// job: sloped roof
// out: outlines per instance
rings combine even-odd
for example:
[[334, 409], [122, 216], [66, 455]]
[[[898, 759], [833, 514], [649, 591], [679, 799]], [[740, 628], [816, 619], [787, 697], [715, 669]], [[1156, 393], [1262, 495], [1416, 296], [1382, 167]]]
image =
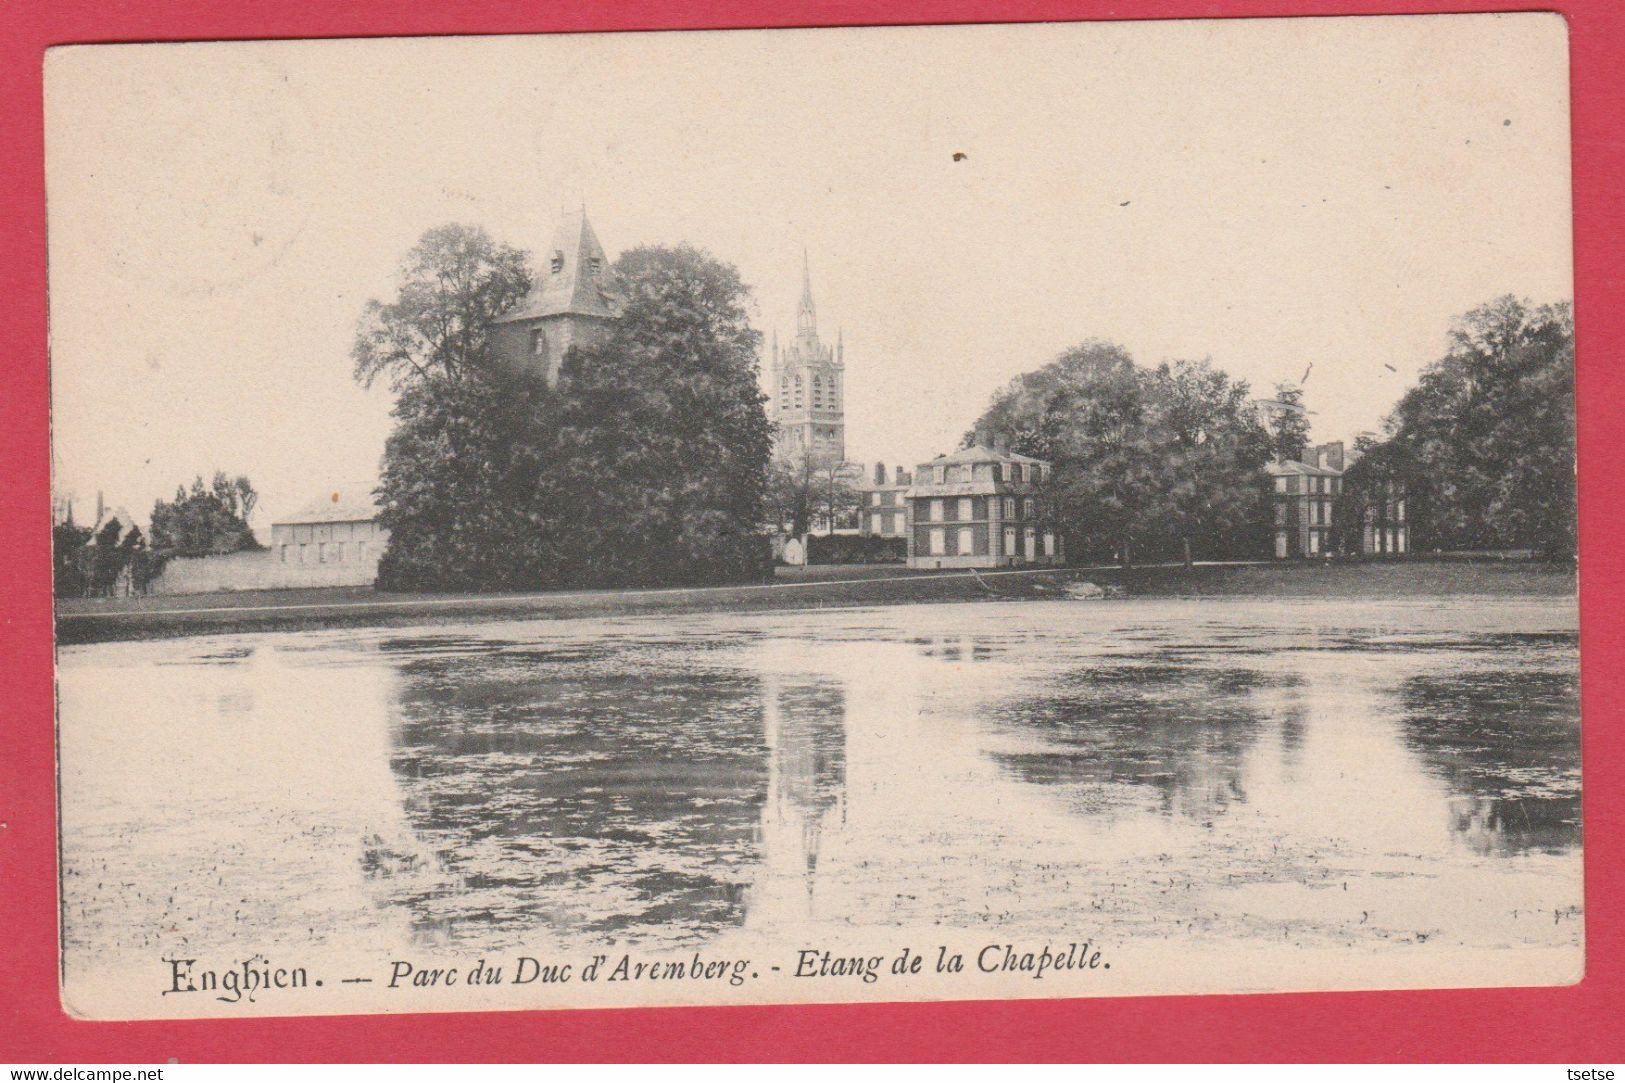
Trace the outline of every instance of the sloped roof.
[[132, 530], [142, 530], [135, 518], [124, 506], [120, 505], [109, 509], [105, 509], [101, 519], [94, 524], [91, 542], [94, 543], [96, 535], [109, 523], [116, 520], [120, 527], [118, 539], [121, 543], [128, 537]]
[[368, 497], [334, 491], [311, 502], [295, 513], [275, 520], [273, 525], [289, 525], [367, 521], [375, 519], [380, 511], [375, 503]]
[[1283, 462], [1272, 462], [1266, 465], [1266, 472], [1272, 476], [1303, 475], [1321, 477], [1342, 477], [1342, 472], [1334, 469], [1320, 467], [1297, 461], [1288, 460]]
[[622, 302], [609, 262], [583, 209], [566, 214], [557, 227], [551, 244], [539, 255], [536, 285], [526, 298], [496, 321], [500, 323], [566, 314], [616, 318], [620, 315]]
[[928, 466], [994, 462], [1005, 463], [1049, 465], [1047, 461], [993, 448], [983, 445], [976, 445], [948, 454], [939, 456], [929, 462]]

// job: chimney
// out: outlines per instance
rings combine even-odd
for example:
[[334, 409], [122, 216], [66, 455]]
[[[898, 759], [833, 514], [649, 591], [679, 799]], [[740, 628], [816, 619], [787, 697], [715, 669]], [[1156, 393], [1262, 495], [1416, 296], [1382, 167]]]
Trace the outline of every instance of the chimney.
[[994, 435], [994, 449], [998, 452], [1003, 453], [1007, 453], [1009, 449], [1008, 444], [1008, 437], [1001, 432]]
[[1335, 441], [1321, 446], [1318, 450], [1321, 466], [1341, 472], [1344, 470], [1345, 455], [1342, 441]]
[[898, 484], [907, 486], [912, 484], [912, 474], [905, 471], [900, 465], [896, 469], [896, 476]]
[[988, 429], [978, 428], [975, 434], [975, 446], [979, 447], [988, 448], [992, 447], [992, 437]]
[[884, 485], [886, 481], [886, 472], [883, 462], [877, 462], [874, 467], [873, 479], [876, 485]]

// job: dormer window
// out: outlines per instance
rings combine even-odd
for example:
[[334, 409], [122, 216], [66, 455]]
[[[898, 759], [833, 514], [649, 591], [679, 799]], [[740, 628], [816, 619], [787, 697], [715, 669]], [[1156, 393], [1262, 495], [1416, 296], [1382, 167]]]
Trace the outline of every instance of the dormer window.
[[555, 249], [550, 258], [550, 272], [555, 275], [563, 272], [564, 266], [564, 253], [560, 250]]

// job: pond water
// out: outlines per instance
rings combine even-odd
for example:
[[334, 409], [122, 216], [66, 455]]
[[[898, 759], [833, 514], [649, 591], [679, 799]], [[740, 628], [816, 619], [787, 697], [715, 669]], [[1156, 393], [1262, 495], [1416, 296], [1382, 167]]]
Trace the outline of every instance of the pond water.
[[517, 622], [226, 636], [63, 648], [59, 662], [65, 973], [181, 951], [227, 955], [336, 942], [387, 952], [616, 944], [668, 951], [808, 930], [995, 929], [1005, 938], [1057, 936], [1081, 922], [1104, 943], [1377, 951], [1573, 949], [1582, 943], [1578, 651], [1573, 599], [1460, 598], [1365, 601], [1137, 600], [912, 606], [789, 613]]

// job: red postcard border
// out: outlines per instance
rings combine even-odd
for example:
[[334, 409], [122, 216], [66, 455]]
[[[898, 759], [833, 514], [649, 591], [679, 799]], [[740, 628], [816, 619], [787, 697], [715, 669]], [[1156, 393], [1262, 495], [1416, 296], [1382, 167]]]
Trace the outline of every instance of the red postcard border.
[[1265, 16], [1398, 14], [1529, 10], [1516, 3], [1434, 0], [1075, 0], [831, 0], [780, 5], [763, 0], [633, 0], [610, 7], [587, 0], [560, 0], [531, 10], [500, 0], [417, 6], [382, 0], [335, 4], [130, 0], [117, 4], [18, 0], [0, 9], [0, 132], [0, 344], [0, 542], [8, 583], [0, 598], [0, 903], [5, 925], [0, 967], [0, 1060], [19, 1062], [700, 1060], [1465, 1061], [1617, 1062], [1625, 1058], [1625, 974], [1622, 970], [1625, 809], [1625, 649], [1615, 608], [1625, 603], [1621, 550], [1609, 544], [1625, 527], [1625, 482], [1611, 464], [1621, 434], [1615, 403], [1625, 396], [1625, 258], [1625, 92], [1617, 75], [1625, 54], [1625, 7], [1614, 0], [1559, 0], [1542, 8], [1564, 14], [1571, 40], [1581, 522], [1587, 977], [1566, 988], [950, 1003], [368, 1016], [92, 1024], [64, 1015], [58, 997], [51, 609], [42, 60], [50, 45], [89, 42]]

